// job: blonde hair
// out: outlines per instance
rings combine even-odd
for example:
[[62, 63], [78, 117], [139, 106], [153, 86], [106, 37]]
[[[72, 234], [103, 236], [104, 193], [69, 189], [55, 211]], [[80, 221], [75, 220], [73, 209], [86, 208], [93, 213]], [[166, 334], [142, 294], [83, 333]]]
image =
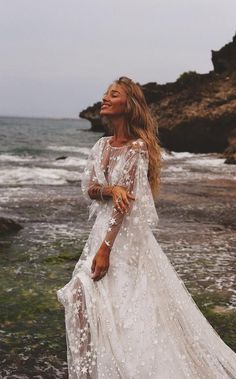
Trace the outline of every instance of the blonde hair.
[[119, 84], [124, 90], [127, 96], [127, 104], [126, 119], [127, 133], [130, 137], [141, 138], [146, 142], [148, 150], [149, 156], [148, 178], [154, 199], [156, 199], [159, 193], [160, 186], [161, 158], [161, 152], [160, 143], [158, 135], [158, 126], [157, 122], [152, 115], [150, 110], [146, 102], [143, 91], [139, 83], [136, 83], [127, 77], [123, 76], [113, 82]]

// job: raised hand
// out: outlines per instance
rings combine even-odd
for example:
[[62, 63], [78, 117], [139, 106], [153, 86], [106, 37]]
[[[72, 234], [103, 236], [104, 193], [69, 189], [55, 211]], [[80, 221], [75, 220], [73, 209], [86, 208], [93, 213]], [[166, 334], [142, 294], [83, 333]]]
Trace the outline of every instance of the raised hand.
[[130, 204], [128, 199], [135, 200], [135, 197], [129, 193], [125, 187], [119, 186], [114, 186], [112, 190], [112, 196], [115, 208], [122, 213], [127, 212]]

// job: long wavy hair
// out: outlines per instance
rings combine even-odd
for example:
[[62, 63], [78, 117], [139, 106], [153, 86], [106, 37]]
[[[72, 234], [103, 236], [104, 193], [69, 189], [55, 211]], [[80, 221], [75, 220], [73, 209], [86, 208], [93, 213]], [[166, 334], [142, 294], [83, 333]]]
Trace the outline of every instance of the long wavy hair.
[[156, 199], [159, 193], [160, 187], [160, 176], [162, 161], [160, 143], [158, 135], [158, 125], [149, 108], [146, 102], [143, 91], [139, 83], [136, 83], [128, 77], [123, 76], [113, 82], [115, 84], [119, 84], [124, 90], [127, 96], [126, 123], [127, 135], [133, 138], [141, 138], [146, 142], [148, 150], [149, 156], [148, 178], [154, 199]]

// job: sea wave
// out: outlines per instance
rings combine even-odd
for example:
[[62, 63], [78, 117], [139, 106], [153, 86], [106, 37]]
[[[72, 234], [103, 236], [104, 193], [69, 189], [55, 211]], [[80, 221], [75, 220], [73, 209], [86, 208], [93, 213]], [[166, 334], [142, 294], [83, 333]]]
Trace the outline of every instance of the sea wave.
[[61, 167], [65, 167], [63, 166], [70, 167], [78, 167], [85, 166], [86, 162], [86, 159], [84, 159], [76, 157], [67, 157], [64, 159], [59, 159], [50, 163], [54, 165], [54, 166]]
[[25, 157], [17, 155], [7, 154], [0, 154], [0, 161], [3, 162], [28, 162], [32, 160], [33, 159], [35, 159], [31, 156], [27, 156]]
[[66, 184], [70, 181], [75, 181], [80, 180], [81, 176], [81, 172], [63, 169], [55, 168], [23, 167], [19, 167], [15, 168], [0, 169], [0, 185], [3, 186], [31, 185], [61, 185]]
[[69, 152], [77, 152], [86, 155], [88, 155], [91, 149], [92, 148], [87, 147], [69, 146], [50, 145], [49, 145], [45, 148], [48, 150], [56, 151]]
[[198, 153], [182, 152], [178, 152], [170, 151], [172, 152], [162, 151], [162, 157], [164, 161], [167, 160], [175, 160], [177, 159], [182, 160], [186, 163], [187, 162], [191, 162], [194, 164], [200, 165], [219, 166], [224, 165], [225, 168], [227, 166], [224, 164], [225, 158], [221, 157], [216, 153]]
[[169, 152], [163, 149], [161, 153], [162, 157], [165, 162], [165, 160], [180, 159], [192, 159], [198, 157], [198, 158], [203, 157], [206, 155], [204, 154], [195, 153], [185, 152], [179, 152], [171, 151]]
[[225, 163], [224, 165], [225, 158], [217, 158], [213, 156], [211, 157], [204, 155], [206, 156], [202, 156], [202, 157], [200, 160], [197, 156], [194, 160], [193, 159], [191, 163], [195, 165], [216, 167], [220, 167], [221, 166], [227, 170], [228, 167]]
[[68, 166], [69, 167], [81, 167], [85, 166], [86, 162], [86, 157], [84, 158], [74, 156], [72, 157], [68, 156], [64, 157], [61, 160], [60, 158], [44, 157], [38, 156], [40, 157], [26, 156], [22, 156], [10, 154], [0, 154], [0, 163], [4, 164], [5, 163], [9, 163], [12, 167], [12, 164], [16, 163], [16, 167], [18, 163], [22, 165], [23, 164], [45, 165], [49, 166], [64, 167]]

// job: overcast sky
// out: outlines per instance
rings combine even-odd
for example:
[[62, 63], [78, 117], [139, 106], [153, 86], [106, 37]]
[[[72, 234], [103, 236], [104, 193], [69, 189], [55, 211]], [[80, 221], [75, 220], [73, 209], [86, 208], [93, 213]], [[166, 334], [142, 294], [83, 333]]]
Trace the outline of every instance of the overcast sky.
[[185, 71], [193, 70], [202, 73], [212, 70], [211, 50], [218, 50], [225, 44], [231, 41], [236, 31], [236, 0], [59, 0], [0, 0], [0, 115], [44, 116], [59, 117], [76, 117], [81, 110], [99, 100], [108, 85], [121, 75], [126, 75], [142, 84], [152, 81], [163, 83], [174, 81]]

